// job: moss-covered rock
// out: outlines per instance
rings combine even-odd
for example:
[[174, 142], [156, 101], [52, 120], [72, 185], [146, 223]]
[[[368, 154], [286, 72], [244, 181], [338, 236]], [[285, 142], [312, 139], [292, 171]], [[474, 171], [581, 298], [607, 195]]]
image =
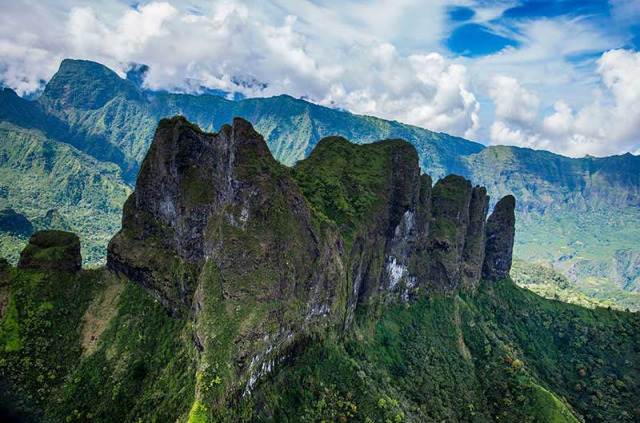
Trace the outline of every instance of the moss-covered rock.
[[0, 402], [39, 421], [208, 422], [302, 421], [521, 422], [634, 421], [638, 388], [638, 317], [606, 310], [587, 311], [544, 300], [514, 286], [508, 279], [497, 283], [479, 280], [483, 261], [494, 279], [501, 278], [512, 264], [514, 198], [501, 199], [486, 224], [487, 191], [456, 175], [433, 183], [429, 175], [420, 175], [415, 149], [402, 140], [388, 140], [358, 147], [341, 138], [326, 139], [308, 159], [291, 169], [276, 163], [261, 136], [241, 118], [212, 135], [178, 117], [161, 121], [135, 187], [125, 206], [122, 229], [109, 245], [108, 269], [63, 273], [58, 266], [74, 256], [79, 269], [79, 243], [74, 235], [54, 230], [35, 233], [18, 269], [0, 261]]
[[[194, 341], [199, 352], [198, 365], [209, 369], [206, 377], [221, 381], [214, 390], [250, 392], [255, 382], [303, 338], [326, 328], [349, 328], [358, 306], [378, 311], [387, 301], [408, 300], [421, 289], [451, 290], [461, 285], [464, 274], [470, 286], [477, 284], [484, 251], [484, 222], [488, 200], [484, 189], [473, 189], [465, 178], [450, 176], [432, 188], [429, 176], [421, 176], [415, 147], [402, 140], [387, 140], [360, 146], [339, 137], [324, 138], [308, 158], [289, 170], [273, 158], [264, 140], [247, 121], [238, 118], [217, 133], [207, 133], [180, 116], [160, 121], [151, 147], [141, 167], [135, 190], [125, 205], [122, 230], [110, 241], [107, 266], [143, 286], [175, 316], [189, 317], [194, 323]], [[216, 408], [209, 393], [201, 399], [205, 407]]]
[[53, 230], [45, 230], [34, 233], [30, 238], [28, 244], [22, 252], [17, 266], [24, 269], [51, 270], [70, 272], [75, 272], [80, 270], [82, 262], [81, 253], [80, 241], [77, 235], [68, 232]]

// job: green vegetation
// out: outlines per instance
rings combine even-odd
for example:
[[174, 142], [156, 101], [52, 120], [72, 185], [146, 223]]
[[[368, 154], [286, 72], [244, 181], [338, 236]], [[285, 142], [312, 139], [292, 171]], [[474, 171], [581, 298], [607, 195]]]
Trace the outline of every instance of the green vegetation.
[[[622, 309], [640, 310], [640, 252], [636, 244], [640, 238], [640, 215], [637, 208], [623, 210], [609, 209], [587, 213], [575, 213], [563, 210], [546, 212], [544, 215], [534, 214], [517, 222], [517, 234], [514, 255], [525, 261], [536, 262], [548, 267], [552, 267], [567, 276], [567, 285], [575, 292], [595, 303], [615, 306]], [[520, 284], [521, 278], [514, 274], [514, 280]], [[591, 248], [597, 244], [598, 248]]]
[[353, 241], [357, 230], [376, 215], [385, 214], [386, 196], [394, 187], [387, 185], [393, 170], [392, 151], [401, 151], [405, 156], [397, 162], [408, 162], [417, 160], [406, 142], [399, 140], [389, 140], [361, 146], [353, 144], [341, 137], [330, 137], [322, 140], [308, 158], [297, 163], [293, 170], [292, 175], [316, 214], [321, 220], [333, 222], [340, 231], [344, 238], [348, 248]]
[[[190, 343], [184, 338], [187, 322], [168, 317], [164, 309], [141, 289], [127, 281], [123, 281], [103, 270], [82, 271], [76, 274], [51, 271], [20, 270], [5, 266], [2, 270], [2, 279], [9, 284], [8, 304], [0, 322], [0, 379], [11, 384], [12, 388], [0, 389], [0, 403], [5, 403], [27, 420], [60, 422], [85, 421], [168, 421], [179, 416], [181, 410], [187, 410], [193, 398], [194, 378]], [[100, 300], [110, 292], [111, 300], [107, 303], [116, 308], [104, 314], [98, 311]], [[103, 327], [96, 332], [96, 325]]]
[[[601, 307], [609, 307], [620, 310], [625, 310], [638, 311], [640, 308], [640, 295], [637, 293], [622, 291], [616, 291], [618, 292], [616, 301], [587, 296], [576, 288], [565, 276], [558, 271], [543, 264], [536, 264], [523, 261], [519, 259], [515, 259], [511, 271], [511, 275], [515, 283], [534, 292], [539, 295], [546, 298], [553, 299], [590, 308]], [[615, 292], [607, 293], [607, 298], [614, 298]]]
[[[287, 96], [230, 101], [217, 96], [140, 92], [138, 87], [101, 65], [88, 61], [65, 60], [39, 100], [25, 101], [9, 90], [0, 91], [0, 209], [10, 207], [28, 219], [34, 229], [64, 229], [78, 233], [83, 243], [83, 259], [86, 266], [104, 264], [106, 244], [120, 227], [120, 210], [133, 186], [135, 176], [151, 142], [158, 120], [181, 113], [205, 131], [217, 131], [236, 116], [245, 117], [264, 135], [270, 149], [280, 162], [290, 166], [308, 156], [322, 138], [340, 135], [361, 145], [389, 138], [405, 139], [417, 148], [421, 168], [435, 180], [452, 172], [487, 187], [489, 195], [495, 200], [511, 193], [518, 199], [516, 256], [531, 262], [543, 261], [567, 275], [578, 292], [596, 300], [609, 301], [622, 307], [637, 308], [639, 267], [638, 244], [640, 158], [632, 155], [597, 158], [572, 159], [545, 152], [513, 147], [487, 147], [459, 138], [408, 125], [326, 108]], [[0, 254], [15, 264], [28, 236], [0, 226]], [[345, 211], [345, 220], [353, 220], [353, 207], [364, 207], [372, 199], [364, 195], [351, 205], [336, 197], [332, 208]], [[332, 188], [328, 178], [326, 187], [314, 187], [317, 196]], [[47, 220], [45, 215], [55, 209], [61, 219]]]
[[[389, 140], [363, 146], [352, 145], [339, 138], [325, 139], [311, 156], [290, 169], [277, 162], [248, 123], [240, 119], [219, 135], [206, 135], [178, 118], [163, 121], [138, 177], [136, 193], [130, 196], [124, 208], [123, 229], [109, 243], [109, 269], [79, 270], [79, 243], [73, 234], [49, 230], [33, 234], [17, 268], [0, 260], [0, 405], [28, 421], [69, 422], [331, 422], [523, 422], [530, 423], [635, 422], [640, 416], [637, 398], [640, 393], [640, 315], [600, 308], [589, 309], [542, 298], [508, 280], [494, 281], [446, 279], [447, 286], [431, 286], [441, 273], [418, 261], [470, 245], [483, 235], [445, 223], [451, 219], [466, 220], [465, 213], [484, 216], [484, 189], [474, 190], [463, 177], [451, 176], [432, 186], [428, 177], [419, 177], [417, 152], [405, 141]], [[384, 284], [391, 255], [417, 269], [411, 276], [415, 289], [405, 296], [387, 295], [395, 285]], [[511, 255], [514, 204], [509, 197], [504, 210], [509, 219], [493, 218], [493, 233], [508, 233], [507, 247], [493, 250]], [[453, 254], [442, 265], [457, 273], [464, 263]], [[544, 276], [565, 287], [569, 284], [550, 272]], [[525, 267], [523, 282], [536, 281]], [[415, 249], [423, 255], [410, 255], [407, 249]], [[478, 193], [475, 209], [468, 205]], [[207, 183], [216, 189], [197, 190]], [[178, 167], [169, 179], [163, 175]]]
[[[82, 240], [85, 263], [96, 264], [104, 262], [106, 245], [120, 225], [120, 216], [123, 204], [131, 190], [121, 179], [121, 172], [114, 164], [98, 161], [66, 144], [48, 139], [39, 131], [22, 129], [6, 123], [0, 123], [0, 208], [10, 207], [26, 216], [34, 228], [32, 230], [52, 228], [70, 230], [80, 233]], [[30, 234], [6, 231], [0, 236], [1, 254], [15, 263]]]
[[259, 412], [255, 421], [268, 421], [271, 415], [279, 421], [346, 421], [363, 422], [410, 421], [439, 422], [444, 421], [561, 422], [596, 421], [635, 421], [640, 412], [634, 394], [640, 387], [637, 380], [640, 362], [636, 350], [639, 340], [640, 318], [636, 315], [602, 309], [590, 310], [546, 300], [519, 288], [509, 281], [493, 283], [482, 282], [478, 294], [457, 293], [432, 295], [418, 302], [391, 306], [378, 321], [365, 314], [359, 315], [356, 328], [341, 339], [319, 339], [303, 354], [258, 385], [252, 399]]
[[[223, 353], [231, 346], [223, 331], [243, 326], [263, 312], [237, 313], [245, 303], [228, 304], [220, 319], [241, 317], [236, 326], [203, 319], [193, 328], [188, 320], [169, 318], [163, 308], [138, 287], [103, 270], [82, 271], [77, 275], [14, 269], [5, 265], [3, 275], [11, 291], [0, 325], [0, 376], [19, 389], [13, 393], [0, 389], [0, 398], [30, 419], [53, 421], [178, 421], [191, 422], [226, 421], [259, 421], [430, 422], [634, 422], [640, 413], [636, 400], [640, 387], [640, 359], [636, 351], [640, 341], [640, 319], [638, 315], [598, 308], [590, 310], [540, 298], [508, 281], [480, 283], [478, 292], [431, 293], [414, 302], [389, 305], [375, 320], [361, 308], [351, 330], [317, 333], [298, 347], [295, 354], [258, 381], [252, 393], [239, 402], [207, 404], [206, 398], [224, 398], [228, 392], [225, 387], [230, 356]], [[207, 346], [207, 355], [197, 358], [192, 332], [214, 327], [220, 328]], [[94, 331], [87, 321], [97, 316], [105, 318], [103, 331]], [[104, 314], [98, 308], [116, 304], [114, 311]], [[206, 304], [204, 309], [223, 310], [218, 304]], [[96, 339], [87, 338], [87, 332], [95, 334]], [[218, 408], [212, 420], [211, 407]], [[87, 351], [87, 340], [94, 346]]]

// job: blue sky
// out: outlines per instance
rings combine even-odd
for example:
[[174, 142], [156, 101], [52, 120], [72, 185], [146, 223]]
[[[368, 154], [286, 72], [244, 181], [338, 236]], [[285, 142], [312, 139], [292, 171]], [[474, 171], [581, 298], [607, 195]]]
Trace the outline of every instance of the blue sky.
[[581, 1], [397, 0], [298, 0], [138, 1], [57, 0], [12, 2], [4, 5], [0, 20], [0, 80], [23, 95], [35, 95], [65, 57], [86, 58], [106, 64], [124, 76], [134, 62], [150, 66], [144, 85], [150, 89], [227, 92], [230, 97], [268, 96], [286, 93], [328, 106], [393, 119], [465, 137], [487, 144], [509, 144], [548, 150], [572, 156], [640, 153], [640, 46], [640, 0]]

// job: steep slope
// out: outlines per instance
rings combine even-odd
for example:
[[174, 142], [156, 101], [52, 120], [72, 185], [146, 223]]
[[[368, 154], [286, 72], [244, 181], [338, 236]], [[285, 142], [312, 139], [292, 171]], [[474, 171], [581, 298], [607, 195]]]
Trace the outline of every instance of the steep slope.
[[[511, 272], [512, 278], [515, 283], [532, 291], [541, 296], [591, 308], [600, 307], [607, 307], [629, 311], [635, 309], [640, 301], [640, 293], [635, 292], [619, 291], [615, 289], [604, 290], [598, 286], [584, 287], [580, 290], [576, 289], [575, 284], [570, 282], [562, 273], [540, 262], [533, 263], [515, 259]], [[591, 296], [584, 295], [585, 291], [591, 291]]]
[[[96, 63], [77, 60], [65, 60], [39, 100], [29, 103], [6, 89], [0, 97], [0, 119], [23, 131], [39, 130], [49, 139], [68, 144], [98, 160], [116, 164], [121, 170], [123, 183], [131, 185], [150, 144], [158, 119], [181, 113], [206, 131], [217, 130], [237, 116], [247, 119], [261, 132], [276, 159], [289, 165], [307, 157], [320, 140], [327, 136], [342, 136], [360, 144], [388, 138], [403, 138], [416, 147], [421, 169], [438, 179], [453, 172], [487, 187], [488, 193], [494, 200], [510, 193], [518, 198], [518, 234], [515, 255], [531, 261], [543, 260], [563, 272], [578, 289], [595, 298], [618, 298], [627, 291], [637, 292], [640, 270], [638, 256], [639, 188], [640, 158], [630, 155], [598, 159], [594, 158], [572, 159], [546, 152], [510, 147], [487, 147], [462, 139], [403, 124], [326, 108], [286, 96], [231, 101], [212, 95], [187, 95], [139, 91], [140, 87]], [[107, 239], [113, 235], [112, 225], [81, 232], [81, 237]], [[31, 215], [32, 211], [20, 209], [21, 198], [17, 196], [15, 201], [7, 204], [20, 213]], [[43, 199], [36, 214], [43, 215], [55, 206]], [[52, 183], [46, 189], [57, 193], [58, 187]], [[69, 210], [68, 220], [75, 220], [74, 210]], [[633, 231], [629, 234], [622, 230], [621, 224]], [[93, 264], [103, 261], [86, 256]]]
[[257, 411], [251, 421], [275, 421], [432, 422], [585, 422], [636, 421], [640, 410], [634, 397], [639, 387], [635, 379], [638, 374], [638, 315], [608, 311], [604, 309], [590, 310], [544, 299], [505, 280], [498, 282], [481, 282], [477, 293], [462, 292], [451, 295], [431, 293], [426, 300], [390, 306], [378, 320], [366, 314], [358, 317], [355, 332], [340, 340], [329, 339], [314, 343], [305, 353], [290, 360], [288, 365], [258, 384], [249, 402]]
[[543, 299], [500, 279], [509, 273], [514, 234], [514, 198], [504, 197], [488, 220], [486, 191], [455, 175], [440, 180], [432, 187], [429, 176], [420, 174], [416, 150], [403, 140], [389, 140], [358, 147], [341, 138], [328, 138], [292, 170], [274, 160], [263, 138], [244, 120], [238, 119], [215, 134], [204, 132], [181, 117], [161, 121], [124, 210], [123, 228], [110, 243], [107, 269], [81, 271], [78, 237], [64, 232], [51, 231], [34, 233], [16, 268], [3, 261], [0, 269], [0, 412], [28, 421], [157, 421], [161, 422], [320, 421], [581, 422], [634, 421], [638, 414], [640, 323], [638, 314], [585, 309]]
[[[295, 177], [272, 157], [264, 139], [243, 119], [238, 118], [215, 134], [205, 133], [181, 117], [161, 121], [137, 178], [136, 189], [124, 205], [123, 228], [109, 244], [107, 267], [142, 285], [175, 316], [192, 318], [195, 326], [195, 341], [199, 348], [198, 368], [210, 369], [208, 376], [220, 381], [219, 392], [250, 392], [255, 380], [280, 360], [302, 339], [322, 330], [349, 327], [358, 304], [376, 310], [392, 299], [411, 297], [421, 290], [447, 290], [476, 286], [484, 260], [484, 226], [488, 201], [483, 189], [472, 190], [469, 182], [457, 176], [439, 181], [432, 190], [428, 176], [421, 179], [416, 149], [402, 140], [387, 140], [359, 147], [339, 138], [324, 139], [310, 157], [295, 168]], [[511, 253], [513, 233], [510, 242], [491, 250], [505, 258]], [[335, 190], [328, 207], [322, 207], [329, 197], [317, 198], [317, 188]], [[344, 214], [352, 220], [334, 219], [343, 212], [332, 207], [336, 204], [354, 208]], [[480, 192], [479, 201], [472, 203], [472, 192]], [[484, 277], [495, 280], [497, 274], [490, 270]], [[199, 383], [197, 394], [208, 397]], [[497, 219], [513, 226], [502, 214]], [[347, 172], [336, 178], [333, 172]], [[217, 365], [223, 357], [227, 365]], [[513, 220], [514, 203], [509, 210]], [[317, 172], [321, 168], [330, 173]]]
[[[596, 299], [611, 300], [624, 291], [639, 292], [638, 277], [640, 273], [637, 240], [639, 236], [640, 173], [640, 157], [629, 154], [602, 158], [587, 157], [583, 159], [573, 159], [539, 151], [502, 146], [488, 148], [478, 154], [467, 157], [472, 178], [488, 186], [489, 192], [500, 195], [513, 194], [522, 199], [518, 206], [518, 233], [515, 254], [521, 258], [532, 261], [542, 261], [562, 271], [579, 290]], [[631, 308], [637, 309], [638, 304], [636, 299]]]
[[131, 189], [122, 181], [120, 169], [112, 163], [99, 161], [69, 145], [49, 139], [39, 130], [22, 128], [1, 121], [0, 129], [0, 209], [12, 208], [14, 212], [12, 221], [5, 224], [15, 223], [18, 215], [27, 220], [32, 230], [17, 232], [8, 227], [0, 236], [3, 255], [14, 262], [33, 229], [57, 228], [77, 231], [82, 235], [85, 247], [85, 257], [90, 262], [99, 262], [104, 256], [105, 245], [111, 236], [119, 227], [119, 211]]

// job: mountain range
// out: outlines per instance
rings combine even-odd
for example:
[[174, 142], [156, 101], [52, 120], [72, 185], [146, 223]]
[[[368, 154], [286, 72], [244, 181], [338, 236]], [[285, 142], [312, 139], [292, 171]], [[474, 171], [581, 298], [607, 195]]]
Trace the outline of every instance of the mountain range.
[[[15, 263], [30, 234], [35, 230], [56, 228], [78, 232], [83, 242], [83, 257], [87, 264], [104, 264], [107, 243], [120, 227], [120, 210], [132, 190], [142, 161], [148, 150], [158, 121], [165, 117], [181, 114], [207, 132], [217, 130], [236, 117], [246, 118], [263, 135], [272, 154], [281, 164], [292, 165], [309, 156], [322, 138], [329, 136], [342, 136], [357, 144], [366, 144], [382, 139], [396, 138], [405, 140], [416, 148], [421, 170], [436, 179], [454, 173], [487, 187], [491, 209], [497, 199], [510, 194], [518, 198], [515, 256], [526, 261], [553, 267], [564, 274], [572, 288], [580, 294], [620, 308], [639, 309], [640, 300], [640, 157], [629, 154], [601, 158], [589, 157], [574, 159], [542, 151], [506, 146], [490, 146], [404, 124], [332, 109], [287, 96], [232, 101], [216, 95], [189, 95], [145, 90], [137, 79], [127, 80], [100, 64], [81, 60], [65, 60], [37, 100], [27, 101], [6, 88], [0, 92], [0, 202], [0, 253]], [[514, 273], [514, 279], [519, 282], [526, 278]]]
[[42, 230], [32, 233], [15, 266], [0, 259], [0, 417], [3, 421], [44, 422], [351, 422], [368, 423], [437, 422], [516, 423], [636, 422], [640, 416], [640, 314], [601, 308], [590, 309], [543, 298], [514, 284], [509, 278], [516, 232], [516, 197], [506, 194], [491, 208], [487, 189], [455, 174], [435, 180], [420, 170], [420, 157], [414, 145], [398, 138], [357, 145], [340, 136], [324, 137], [306, 157], [290, 167], [276, 161], [264, 139], [246, 119], [238, 118], [211, 134], [180, 116], [160, 121], [122, 211], [122, 226], [108, 244], [106, 266], [82, 270], [81, 240], [68, 231]]

